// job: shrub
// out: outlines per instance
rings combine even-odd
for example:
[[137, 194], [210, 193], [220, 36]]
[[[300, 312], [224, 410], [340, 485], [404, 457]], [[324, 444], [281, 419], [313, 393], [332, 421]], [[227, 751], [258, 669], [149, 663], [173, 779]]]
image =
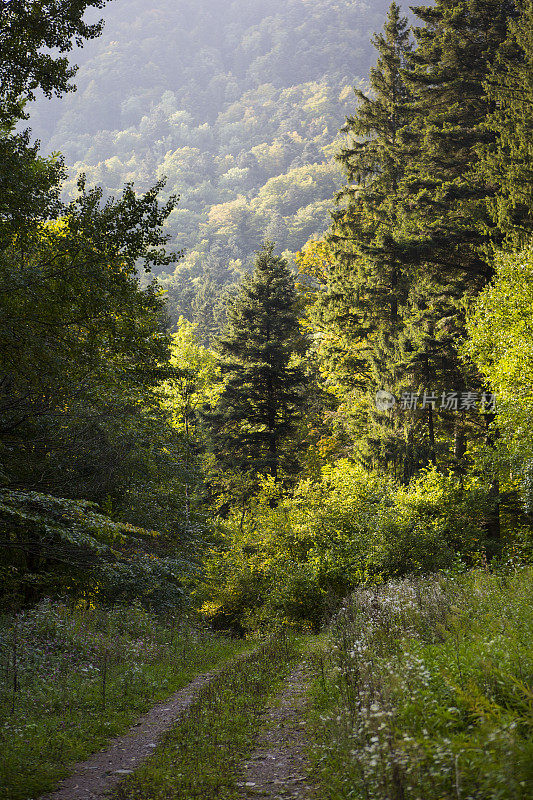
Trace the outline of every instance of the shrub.
[[317, 628], [334, 606], [356, 586], [377, 585], [390, 578], [456, 568], [458, 564], [471, 565], [483, 557], [483, 525], [487, 511], [487, 489], [480, 480], [462, 484], [457, 477], [428, 470], [406, 488], [346, 460], [325, 470], [319, 482], [302, 481], [290, 496], [276, 492], [271, 480], [266, 481], [246, 520], [231, 519], [223, 526], [223, 546], [209, 557], [205, 583], [200, 595], [210, 599], [203, 609], [218, 627], [249, 628], [275, 618]]

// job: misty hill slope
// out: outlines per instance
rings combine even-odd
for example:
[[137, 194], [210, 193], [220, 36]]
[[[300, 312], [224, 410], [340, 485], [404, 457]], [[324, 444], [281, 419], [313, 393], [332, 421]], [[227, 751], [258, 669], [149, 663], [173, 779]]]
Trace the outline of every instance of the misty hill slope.
[[327, 226], [332, 195], [340, 185], [339, 169], [331, 159], [333, 141], [354, 103], [351, 87], [364, 81], [375, 58], [370, 36], [382, 26], [390, 0], [232, 0], [115, 0], [103, 11], [107, 24], [101, 39], [89, 43], [79, 54], [78, 92], [60, 101], [39, 102], [32, 108], [31, 124], [46, 153], [60, 149], [72, 169], [71, 189], [80, 170], [110, 193], [116, 193], [125, 181], [134, 181], [139, 191], [147, 188], [163, 175], [168, 177], [168, 193], [180, 193], [181, 200], [169, 223], [174, 245], [187, 251], [174, 276], [163, 279], [179, 310], [190, 314], [194, 298], [233, 281], [265, 237], [274, 239], [282, 249], [294, 251]]

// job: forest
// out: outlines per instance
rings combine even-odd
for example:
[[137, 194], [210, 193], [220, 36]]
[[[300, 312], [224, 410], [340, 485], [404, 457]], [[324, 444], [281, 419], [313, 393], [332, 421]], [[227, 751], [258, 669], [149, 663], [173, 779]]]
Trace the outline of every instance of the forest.
[[0, 7], [0, 800], [111, 798], [115, 800], [251, 800], [256, 797], [341, 800], [533, 800], [533, 160], [533, 0], [440, 0], [414, 8], [340, 0], [153, 2], [114, 0], [7, 0]]
[[199, 324], [205, 342], [219, 329], [225, 294], [253, 266], [254, 254], [264, 237], [274, 240], [289, 259], [313, 236], [321, 234], [328, 226], [330, 202], [342, 183], [340, 170], [333, 156], [335, 138], [353, 103], [352, 85], [365, 81], [372, 63], [371, 33], [382, 26], [388, 3], [274, 0], [255, 2], [175, 1], [114, 0], [106, 9], [106, 24], [101, 36], [76, 53], [78, 91], [58, 100], [38, 99], [31, 111], [32, 130], [46, 152], [62, 152], [69, 166], [63, 192], [74, 195], [77, 175], [82, 171], [109, 196], [117, 193], [125, 182], [133, 181], [138, 190], [147, 190], [159, 177], [168, 180], [162, 197], [178, 194], [181, 200], [165, 222], [173, 248], [184, 251], [184, 258], [171, 269], [159, 273], [171, 300], [168, 307], [175, 322], [181, 314]]

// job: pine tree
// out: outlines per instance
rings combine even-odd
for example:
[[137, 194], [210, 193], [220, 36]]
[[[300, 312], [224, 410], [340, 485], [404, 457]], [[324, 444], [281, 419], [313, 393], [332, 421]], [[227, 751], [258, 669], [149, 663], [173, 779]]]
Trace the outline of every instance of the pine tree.
[[520, 18], [511, 22], [508, 38], [501, 47], [485, 85], [486, 92], [493, 106], [487, 121], [487, 131], [495, 137], [483, 150], [483, 168], [488, 182], [497, 187], [497, 195], [489, 200], [489, 211], [502, 236], [510, 246], [520, 248], [528, 242], [533, 232], [533, 153], [531, 144], [533, 137], [533, 0], [526, 0], [523, 5]]
[[[488, 253], [488, 245], [500, 235], [487, 212], [498, 186], [487, 181], [481, 166], [480, 153], [496, 137], [486, 126], [493, 104], [485, 89], [486, 80], [517, 9], [511, 0], [437, 0], [433, 6], [415, 8], [414, 12], [425, 26], [415, 29], [416, 47], [406, 79], [413, 95], [410, 123], [400, 134], [408, 155], [406, 172], [401, 185], [402, 208], [401, 221], [405, 237], [402, 261], [413, 277], [407, 319], [401, 345], [413, 390], [423, 387], [461, 391], [467, 388], [480, 388], [477, 375], [468, 372], [458, 354], [458, 344], [465, 334], [464, 300], [477, 294], [492, 277], [492, 265]], [[454, 452], [460, 462], [465, 450], [466, 427], [474, 427], [481, 434], [481, 426], [472, 414], [468, 421], [440, 410], [437, 415], [430, 406], [426, 411], [428, 442], [431, 459], [435, 461], [439, 438], [443, 457]]]
[[293, 278], [284, 259], [274, 254], [274, 245], [267, 242], [257, 256], [253, 274], [244, 280], [238, 293], [228, 308], [228, 330], [218, 341], [218, 348], [222, 356], [222, 370], [225, 377], [225, 385], [214, 412], [209, 418], [216, 455], [222, 463], [252, 475], [269, 474], [275, 478], [294, 470], [294, 456], [285, 444], [301, 414], [305, 379], [303, 370], [292, 363], [294, 355], [302, 348], [297, 309], [297, 298]]
[[[404, 161], [399, 133], [408, 121], [406, 116], [409, 93], [402, 77], [411, 49], [407, 20], [401, 16], [399, 6], [393, 2], [383, 33], [375, 36], [373, 42], [379, 54], [376, 67], [371, 70], [370, 77], [371, 97], [356, 89], [356, 97], [359, 103], [355, 115], [349, 118], [344, 129], [348, 136], [348, 143], [337, 155], [348, 181], [338, 198], [344, 205], [334, 214], [334, 224], [330, 239], [335, 245], [336, 255], [343, 275], [357, 273], [357, 285], [368, 287], [369, 296], [367, 301], [375, 318], [385, 318], [394, 325], [398, 319], [398, 308], [402, 300], [400, 266], [394, 240], [396, 224], [399, 184], [404, 172]], [[366, 301], [361, 296], [361, 305]]]
[[[338, 155], [348, 182], [338, 197], [341, 207], [335, 213], [329, 240], [335, 252], [335, 262], [331, 271], [328, 288], [322, 299], [322, 316], [331, 329], [350, 330], [352, 359], [346, 363], [358, 371], [358, 384], [373, 397], [378, 389], [397, 390], [400, 378], [398, 343], [403, 324], [402, 309], [405, 304], [409, 282], [400, 258], [402, 250], [398, 241], [398, 207], [400, 187], [405, 168], [401, 131], [407, 123], [410, 94], [403, 77], [411, 52], [410, 34], [407, 21], [396, 3], [392, 3], [383, 33], [376, 35], [373, 42], [378, 52], [378, 60], [370, 75], [371, 95], [356, 91], [358, 106], [355, 114], [347, 120], [345, 131], [348, 135], [348, 142]], [[403, 460], [405, 447], [403, 424], [389, 414], [380, 414], [369, 402], [370, 429], [367, 439], [372, 460], [388, 463]]]
[[479, 168], [479, 150], [494, 136], [487, 131], [486, 122], [492, 105], [484, 86], [500, 45], [506, 38], [509, 23], [516, 14], [515, 3], [510, 0], [437, 0], [434, 6], [414, 8], [414, 12], [426, 25], [415, 29], [416, 48], [407, 78], [414, 96], [410, 129], [403, 132], [403, 138], [410, 146], [410, 156], [404, 184], [404, 223], [412, 236], [411, 247], [404, 256], [431, 275], [433, 281], [442, 288], [457, 283], [459, 292], [480, 290], [492, 276], [492, 269], [483, 249], [492, 233], [490, 219], [487, 214], [487, 198], [495, 194], [496, 186], [488, 184]]

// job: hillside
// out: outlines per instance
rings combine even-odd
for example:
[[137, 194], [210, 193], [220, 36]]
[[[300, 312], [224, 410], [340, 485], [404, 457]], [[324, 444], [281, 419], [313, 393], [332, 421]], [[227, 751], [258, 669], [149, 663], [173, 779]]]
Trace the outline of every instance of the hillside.
[[62, 151], [71, 171], [70, 191], [74, 189], [76, 175], [81, 171], [111, 194], [116, 194], [125, 181], [134, 181], [137, 189], [145, 190], [163, 175], [168, 178], [168, 193], [180, 193], [181, 201], [169, 221], [173, 245], [187, 254], [172, 277], [164, 275], [174, 312], [192, 314], [191, 303], [211, 305], [222, 284], [232, 282], [249, 263], [263, 238], [274, 239], [282, 250], [295, 251], [328, 225], [332, 197], [341, 184], [338, 166], [332, 161], [333, 143], [355, 101], [351, 87], [365, 81], [374, 58], [371, 35], [382, 26], [389, 0], [370, 3], [363, 0], [238, 0], [221, 4], [215, 0], [116, 0], [106, 7], [104, 34], [76, 54], [78, 92], [60, 100], [38, 102], [32, 107], [31, 125], [45, 152]]

